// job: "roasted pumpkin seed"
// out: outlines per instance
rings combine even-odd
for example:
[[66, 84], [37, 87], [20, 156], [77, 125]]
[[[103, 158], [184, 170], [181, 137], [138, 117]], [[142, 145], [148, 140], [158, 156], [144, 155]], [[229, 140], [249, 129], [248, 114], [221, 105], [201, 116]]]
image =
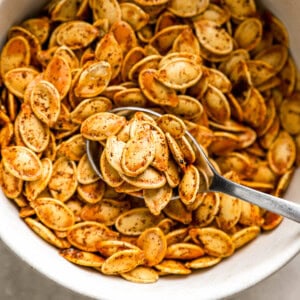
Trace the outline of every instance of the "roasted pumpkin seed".
[[115, 225], [118, 231], [123, 234], [137, 236], [141, 234], [148, 228], [155, 226], [162, 220], [163, 216], [161, 215], [156, 216], [152, 215], [148, 208], [135, 208], [121, 214], [117, 219]]
[[9, 173], [18, 178], [25, 181], [31, 181], [38, 180], [42, 175], [42, 164], [40, 160], [36, 154], [31, 150], [25, 147], [21, 146], [10, 146], [5, 148], [1, 151], [3, 166]]
[[154, 266], [160, 263], [164, 258], [166, 254], [167, 248], [167, 244], [165, 236], [161, 230], [157, 227], [153, 227], [153, 228], [146, 229], [139, 237], [137, 241], [137, 245], [144, 251], [144, 264], [147, 266]]
[[52, 174], [49, 182], [48, 187], [52, 196], [56, 199], [63, 201], [70, 199], [75, 192], [77, 187], [76, 166], [74, 162], [65, 157], [61, 157], [54, 162]]
[[126, 121], [125, 117], [115, 115], [111, 113], [107, 112], [101, 112], [90, 116], [82, 123], [81, 128], [81, 133], [85, 138], [97, 141], [101, 141], [112, 135], [116, 134], [122, 128]]
[[49, 82], [45, 80], [42, 80], [36, 84], [33, 88], [31, 93], [30, 102], [31, 107], [36, 117], [44, 123], [51, 127], [55, 124], [59, 116], [60, 112], [60, 96], [58, 91], [54, 85]]
[[81, 222], [74, 225], [69, 229], [67, 234], [67, 238], [71, 245], [76, 247], [81, 250], [91, 252], [97, 252], [97, 245], [100, 241], [105, 240], [109, 240], [118, 238], [118, 233], [113, 231], [103, 224], [97, 222], [89, 221], [84, 221], [86, 222]]
[[31, 205], [34, 209], [41, 222], [48, 227], [55, 230], [62, 231], [67, 231], [70, 227], [74, 225], [75, 221], [74, 215], [72, 211], [64, 204], [60, 201], [52, 198], [38, 198], [31, 202]]
[[101, 270], [104, 274], [113, 275], [124, 273], [131, 271], [137, 267], [139, 265], [143, 264], [144, 262], [144, 254], [141, 250], [137, 249], [129, 249], [127, 250], [123, 250], [116, 253], [107, 258], [102, 265]]
[[60, 255], [69, 261], [78, 265], [89, 267], [101, 267], [105, 259], [93, 253], [77, 250], [78, 249], [68, 248], [70, 249], [65, 249], [60, 251]]

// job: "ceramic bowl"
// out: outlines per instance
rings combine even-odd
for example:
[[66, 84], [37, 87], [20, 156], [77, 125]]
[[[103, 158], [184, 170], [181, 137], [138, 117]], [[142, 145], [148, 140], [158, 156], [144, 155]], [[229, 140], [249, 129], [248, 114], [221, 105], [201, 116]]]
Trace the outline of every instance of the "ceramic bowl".
[[[279, 269], [297, 254], [300, 249], [300, 224], [285, 219], [276, 230], [264, 234], [241, 250], [236, 252], [233, 257], [226, 259], [216, 267], [203, 271], [195, 272], [190, 276], [161, 278], [156, 284], [133, 284], [117, 277], [103, 276], [98, 273], [81, 268], [70, 263], [58, 255], [57, 250], [50, 246], [31, 231], [18, 216], [17, 210], [11, 202], [9, 202], [0, 191], [0, 238], [22, 259], [38, 271], [59, 284], [78, 293], [98, 299], [114, 300], [124, 298], [134, 300], [173, 299], [171, 300], [182, 299], [196, 300], [203, 299], [217, 299], [230, 296], [254, 285]], [[290, 34], [291, 48], [298, 66], [300, 66], [300, 20], [299, 16], [300, 2], [293, 0], [266, 0], [261, 2], [285, 23]], [[0, 26], [1, 30], [0, 45], [5, 41], [7, 31], [10, 26], [35, 13], [45, 1], [27, 0], [0, 0]], [[286, 195], [286, 199], [300, 202], [300, 191], [299, 187], [300, 177], [300, 170], [297, 170]]]

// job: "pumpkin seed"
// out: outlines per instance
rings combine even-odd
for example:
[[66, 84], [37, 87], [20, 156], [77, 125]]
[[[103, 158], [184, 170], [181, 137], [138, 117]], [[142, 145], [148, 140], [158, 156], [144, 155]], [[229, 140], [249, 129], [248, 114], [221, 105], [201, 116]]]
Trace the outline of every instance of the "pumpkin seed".
[[180, 222], [184, 224], [190, 224], [192, 221], [192, 214], [191, 212], [187, 210], [186, 206], [178, 199], [177, 200], [173, 200], [169, 202], [167, 206], [165, 207], [163, 211], [167, 216], [176, 221]]
[[113, 231], [103, 224], [97, 222], [89, 221], [84, 221], [86, 222], [81, 222], [74, 225], [68, 230], [67, 234], [67, 238], [70, 244], [79, 249], [84, 251], [93, 252], [97, 251], [97, 245], [100, 241], [105, 240], [109, 240], [118, 238], [118, 233]]
[[171, 114], [164, 114], [163, 116], [159, 117], [156, 121], [157, 125], [165, 132], [167, 132], [171, 134], [175, 139], [181, 138], [185, 133], [185, 131], [186, 127], [183, 121], [177, 117]]
[[198, 0], [191, 1], [187, 4], [185, 1], [181, 0], [171, 0], [168, 5], [168, 9], [174, 14], [180, 17], [187, 18], [195, 16], [200, 14], [205, 11], [209, 4], [209, 0], [205, 0], [197, 1]]
[[149, 189], [143, 190], [143, 195], [146, 206], [147, 206], [153, 215], [159, 215], [161, 212], [169, 202], [171, 199], [173, 192], [172, 193], [172, 188], [167, 184], [160, 188], [154, 189]]
[[[108, 161], [106, 155], [107, 154], [103, 151], [101, 155], [100, 162], [100, 167], [103, 178], [106, 183], [112, 187], [119, 187], [124, 182], [122, 178], [120, 176], [117, 170], [114, 168], [112, 166]], [[120, 166], [120, 163], [117, 165]]]
[[209, 4], [205, 11], [202, 13], [194, 17], [193, 18], [194, 21], [203, 20], [201, 19], [213, 21], [219, 25], [222, 25], [229, 21], [230, 17], [231, 17], [229, 9], [225, 6], [222, 6], [222, 7], [216, 4], [210, 3]]
[[65, 61], [67, 61], [71, 69], [72, 70], [78, 68], [79, 68], [79, 61], [76, 55], [73, 50], [66, 46], [61, 46], [57, 48], [55, 48], [55, 51], [54, 56], [62, 57]]
[[296, 155], [296, 150], [295, 143], [292, 138], [287, 132], [282, 130], [276, 139], [270, 147], [267, 156], [268, 161], [271, 168], [275, 173], [280, 175], [285, 173], [292, 166], [295, 161]]
[[121, 15], [123, 20], [129, 23], [135, 31], [138, 31], [144, 27], [148, 23], [149, 19], [149, 15], [140, 7], [134, 4], [135, 3], [123, 2], [125, 3], [120, 3]]
[[204, 256], [188, 262], [187, 261], [185, 265], [187, 268], [196, 269], [201, 269], [214, 266], [215, 265], [219, 263], [222, 259], [221, 257], [205, 256]]
[[139, 88], [130, 88], [117, 92], [114, 96], [114, 103], [118, 106], [130, 106], [141, 107], [145, 107], [147, 101], [145, 97]]
[[200, 176], [197, 168], [196, 167], [192, 165], [188, 165], [182, 178], [178, 188], [179, 195], [181, 200], [185, 205], [189, 205], [193, 203], [195, 201], [197, 193], [198, 193], [200, 182]]
[[137, 46], [138, 46], [137, 39], [134, 31], [130, 24], [122, 20], [117, 22], [116, 22], [112, 25], [111, 30], [116, 40], [119, 45], [122, 52], [122, 57], [128, 53], [131, 49]]
[[151, 268], [146, 267], [142, 266], [139, 266], [134, 269], [130, 271], [123, 273], [120, 274], [123, 278], [129, 281], [137, 283], [153, 283], [157, 281], [159, 277], [159, 276], [156, 271]]
[[[184, 154], [181, 149], [175, 138], [168, 132], [167, 132], [165, 136], [166, 136], [167, 142], [172, 155], [175, 161], [182, 170], [185, 170], [186, 168], [187, 163], [185, 160]], [[173, 172], [173, 170], [170, 171]]]
[[139, 250], [139, 248], [133, 244], [129, 242], [117, 240], [102, 240], [104, 241], [100, 241], [97, 245], [97, 248], [101, 255], [106, 256], [104, 257], [109, 257], [114, 254], [118, 252], [123, 250], [134, 249]]
[[13, 125], [9, 122], [1, 128], [0, 133], [0, 149], [7, 147], [10, 143], [12, 139], [14, 134], [14, 130]]
[[35, 200], [39, 195], [40, 194], [46, 189], [51, 177], [52, 173], [52, 169], [53, 169], [51, 160], [48, 158], [43, 158], [42, 160], [41, 158], [42, 168], [42, 175], [40, 179], [34, 181], [30, 181], [26, 182], [25, 187], [25, 193], [28, 200], [31, 201]]
[[109, 25], [111, 25], [121, 19], [121, 10], [118, 1], [114, 0], [101, 0], [99, 1], [93, 1], [92, 9], [93, 13], [93, 17], [95, 20], [102, 19], [107, 19], [109, 23]]
[[3, 77], [5, 73], [16, 68], [25, 67], [29, 66], [31, 57], [30, 51], [30, 47], [28, 42], [24, 37], [20, 36], [16, 36], [8, 40], [8, 41], [4, 46], [1, 52], [1, 58], [0, 56], [1, 66], [1, 74]]
[[[145, 57], [145, 52], [143, 48], [139, 47], [134, 47], [124, 56], [123, 63], [121, 67], [121, 76], [123, 81], [126, 81], [128, 78], [129, 71], [130, 71], [132, 67]], [[121, 6], [123, 4], [122, 2]], [[130, 4], [132, 3], [127, 3]]]
[[164, 175], [156, 170], [150, 166], [143, 172], [143, 173], [135, 177], [130, 177], [123, 174], [120, 174], [121, 178], [132, 185], [133, 185], [140, 188], [141, 189], [152, 189], [159, 188], [165, 185], [166, 183], [166, 179]]
[[88, 159], [87, 154], [84, 154], [80, 160], [77, 167], [77, 179], [79, 183], [84, 184], [88, 184], [96, 182], [99, 178], [99, 177], [95, 172], [90, 163]]
[[105, 260], [101, 257], [95, 254], [89, 252], [77, 250], [78, 249], [68, 248], [70, 249], [66, 249], [59, 251], [60, 255], [69, 261], [78, 265], [89, 267], [101, 267], [104, 261]]
[[169, 259], [165, 259], [159, 264], [155, 266], [156, 269], [164, 273], [165, 274], [184, 275], [187, 275], [191, 273], [191, 270], [188, 268], [182, 263], [178, 261]]
[[127, 201], [118, 201], [111, 199], [107, 199], [103, 198], [100, 202], [93, 204], [87, 204], [82, 208], [80, 216], [82, 220], [87, 221], [95, 221], [104, 224], [108, 226], [114, 225], [119, 215], [126, 211], [130, 210], [130, 203]]
[[288, 133], [292, 134], [296, 134], [300, 133], [300, 107], [297, 95], [295, 94], [286, 99], [281, 103], [280, 108], [280, 117], [281, 123], [283, 127]]
[[165, 257], [169, 259], [190, 260], [198, 258], [204, 255], [204, 251], [203, 250], [200, 246], [189, 243], [175, 243], [173, 244], [168, 246]]
[[157, 225], [162, 219], [163, 215], [154, 216], [148, 208], [142, 207], [144, 208], [135, 208], [121, 214], [120, 214], [115, 223], [117, 230], [121, 233], [127, 235], [137, 236], [143, 233], [146, 229]]
[[155, 78], [163, 84], [168, 87], [176, 89], [182, 89], [187, 88], [193, 85], [200, 79], [202, 75], [202, 71], [201, 66], [197, 64], [193, 61], [189, 59], [181, 58], [167, 62], [161, 67], [155, 75]]
[[178, 103], [178, 98], [174, 89], [168, 87], [164, 85], [157, 80], [155, 76], [157, 71], [153, 69], [146, 69], [142, 71], [141, 70], [139, 77], [139, 81], [140, 87], [143, 93], [148, 100], [154, 103], [159, 105], [172, 106], [176, 106]]
[[106, 155], [106, 159], [109, 164], [119, 173], [124, 173], [124, 172], [121, 166], [121, 162], [123, 151], [125, 147], [126, 143], [122, 141], [117, 140], [116, 136], [111, 136], [107, 139], [104, 151]]
[[204, 198], [199, 206], [193, 213], [193, 221], [196, 225], [200, 227], [204, 227], [212, 223], [219, 211], [220, 205], [220, 195], [217, 193], [205, 193], [203, 197], [205, 197]]
[[90, 24], [84, 21], [74, 20], [75, 21], [70, 21], [63, 23], [58, 27], [58, 31], [56, 33], [56, 41], [59, 45], [63, 46], [63, 45], [68, 47], [73, 50], [80, 49], [84, 48], [91, 44], [98, 34], [98, 30]]
[[9, 31], [8, 33], [8, 37], [9, 39], [13, 38], [17, 36], [21, 36], [24, 37], [27, 41], [29, 45], [30, 49], [30, 63], [34, 65], [37, 65], [37, 54], [41, 49], [41, 45], [37, 37], [34, 35], [29, 31], [23, 27], [19, 26], [12, 26]]
[[18, 129], [23, 142], [30, 149], [36, 152], [41, 152], [45, 150], [49, 142], [50, 135], [48, 126], [42, 123], [35, 115], [31, 109], [30, 105], [26, 104], [22, 104], [22, 109], [19, 114], [19, 118]]
[[172, 47], [174, 41], [182, 31], [188, 28], [188, 26], [186, 25], [175, 25], [173, 26], [169, 26], [163, 29], [158, 32], [149, 40], [149, 44], [159, 51], [160, 54], [165, 55]]
[[267, 231], [271, 230], [275, 228], [282, 222], [283, 218], [283, 217], [272, 212], [266, 212], [266, 214], [264, 216], [264, 222], [261, 227], [262, 227], [262, 229]]
[[169, 158], [168, 161], [168, 163], [166, 171], [164, 171], [164, 174], [169, 185], [173, 188], [179, 185], [180, 181], [180, 177], [178, 167], [172, 159], [173, 158]]
[[249, 92], [245, 100], [241, 105], [242, 110], [243, 108], [243, 115], [245, 122], [246, 122], [255, 128], [258, 128], [262, 126], [266, 118], [267, 112], [266, 102], [261, 94], [258, 90], [254, 88], [250, 88]]
[[206, 227], [208, 228], [194, 228], [190, 230], [190, 234], [194, 235], [200, 240], [204, 247], [204, 251], [209, 255], [219, 257], [226, 257], [232, 255], [235, 249], [234, 244], [232, 240], [229, 235], [222, 231], [211, 227]]
[[92, 204], [98, 203], [99, 202], [103, 199], [105, 191], [105, 183], [100, 180], [97, 181], [89, 184], [79, 184], [77, 188], [77, 192], [81, 199], [86, 202]]
[[38, 180], [42, 175], [42, 164], [40, 160], [36, 154], [31, 150], [25, 147], [21, 146], [10, 146], [5, 148], [1, 150], [2, 160], [5, 169], [12, 175], [22, 180], [27, 181], [31, 181]]
[[111, 32], [109, 33], [108, 33], [99, 41], [95, 50], [95, 54], [96, 58], [100, 61], [106, 61], [111, 67], [111, 78], [113, 79], [120, 73], [123, 58], [123, 54], [122, 50], [113, 33]]
[[188, 28], [184, 30], [183, 30], [173, 42], [172, 51], [182, 53], [189, 53], [194, 54], [200, 57], [200, 53], [201, 53], [199, 42], [197, 38], [194, 34], [192, 30], [193, 29]]
[[54, 198], [64, 202], [65, 201], [71, 198], [71, 196], [75, 193], [77, 186], [76, 170], [76, 166], [74, 162], [65, 157], [61, 157], [54, 162], [52, 174], [50, 180], [48, 184], [49, 189], [51, 194]]
[[60, 96], [58, 91], [52, 83], [42, 80], [36, 84], [33, 88], [31, 93], [30, 102], [31, 107], [36, 117], [44, 123], [51, 127], [55, 124], [59, 116], [60, 112]]
[[144, 137], [138, 137], [130, 139], [126, 144], [122, 152], [121, 163], [121, 167], [125, 175], [130, 176], [136, 176], [144, 172], [154, 159], [155, 153], [154, 139], [152, 134], [150, 130], [144, 132]]
[[80, 97], [86, 98], [95, 97], [105, 90], [109, 83], [112, 77], [112, 71], [111, 67], [109, 63], [105, 61], [100, 61], [89, 65], [83, 69], [79, 76], [78, 81], [74, 89], [75, 96]]
[[60, 99], [63, 99], [67, 94], [71, 87], [71, 80], [72, 80], [70, 67], [68, 63], [63, 57], [59, 56], [54, 56], [50, 61], [46, 68], [43, 76], [45, 80], [53, 84], [56, 88], [60, 96]]
[[240, 47], [249, 51], [253, 50], [259, 43], [261, 41], [263, 33], [263, 28], [262, 24], [260, 20], [256, 18], [247, 18], [241, 23], [240, 23], [235, 32], [234, 37], [237, 43]]
[[220, 194], [220, 203], [218, 215], [216, 217], [216, 221], [218, 225], [219, 228], [225, 231], [226, 231], [232, 228], [239, 221], [241, 212], [241, 205], [240, 200], [224, 194]]
[[32, 201], [31, 205], [35, 211], [41, 222], [49, 228], [60, 231], [67, 231], [70, 227], [74, 225], [75, 221], [74, 215], [72, 211], [64, 204], [60, 201], [52, 198], [38, 198]]
[[214, 54], [219, 55], [225, 55], [229, 54], [233, 49], [233, 40], [231, 36], [222, 28], [216, 23], [212, 21], [206, 20], [200, 20], [194, 23], [195, 31], [201, 45], [208, 51]]
[[232, 17], [238, 21], [244, 20], [245, 18], [253, 16], [256, 12], [256, 5], [254, 0], [249, 0], [251, 1], [245, 0], [240, 1], [238, 0], [225, 0], [224, 3], [229, 9], [231, 13]]
[[243, 246], [248, 243], [252, 240], [256, 238], [260, 232], [260, 227], [256, 226], [250, 226], [235, 232], [237, 233], [233, 234], [232, 239], [235, 246], [235, 249], [237, 249]]
[[83, 100], [70, 114], [73, 123], [80, 124], [86, 119], [90, 116], [97, 113], [109, 111], [112, 107], [112, 103], [111, 102], [108, 98], [99, 96], [101, 97], [96, 97]]
[[70, 138], [62, 142], [59, 146], [57, 150], [57, 156], [59, 157], [64, 156], [71, 160], [75, 161], [79, 161], [85, 153], [86, 151], [85, 145], [85, 141], [82, 135], [80, 134], [75, 134]]
[[139, 247], [143, 250], [144, 254], [144, 264], [147, 266], [154, 266], [160, 263], [164, 258], [166, 254], [167, 248], [167, 244], [165, 236], [161, 230], [157, 227], [152, 227], [154, 228], [149, 228], [144, 231], [139, 237], [137, 241], [138, 248]]
[[214, 120], [218, 122], [223, 123], [230, 119], [231, 112], [230, 107], [228, 101], [225, 96], [220, 90], [213, 86], [209, 84], [207, 89], [203, 97], [202, 102], [203, 105], [206, 110], [208, 115]]
[[24, 96], [25, 91], [29, 83], [39, 74], [38, 71], [28, 67], [23, 67], [21, 68], [15, 68], [6, 72], [3, 79], [5, 83], [6, 86], [12, 94], [20, 98], [23, 98]]
[[50, 27], [50, 23], [48, 18], [46, 17], [42, 17], [40, 18], [33, 18], [25, 20], [21, 25], [23, 27], [36, 36], [40, 43], [41, 44], [43, 44], [47, 39], [49, 35]]
[[139, 265], [143, 264], [144, 260], [144, 254], [141, 250], [137, 249], [130, 249], [126, 250], [123, 250], [116, 253], [112, 255], [104, 261], [103, 266], [102, 264], [101, 271], [105, 274], [112, 275], [116, 274], [125, 273], [131, 271], [137, 267]]
[[161, 55], [154, 54], [152, 55], [146, 56], [143, 58], [142, 58], [131, 67], [128, 73], [128, 79], [132, 81], [137, 81], [139, 77], [139, 75], [143, 70], [150, 69], [157, 69], [160, 61], [161, 59]]
[[252, 82], [254, 86], [258, 86], [260, 85], [272, 77], [276, 74], [276, 72], [272, 66], [268, 63], [261, 60], [252, 60], [247, 62], [248, 69], [251, 75]]
[[169, 150], [167, 144], [167, 142], [165, 136], [163, 132], [159, 127], [155, 125], [151, 125], [151, 131], [153, 136], [155, 149], [154, 158], [151, 164], [155, 168], [160, 171], [167, 171], [168, 167], [169, 154]]
[[23, 187], [23, 181], [20, 179], [14, 176], [9, 172], [7, 171], [1, 162], [0, 167], [0, 185], [5, 196], [13, 199], [18, 197], [21, 195]]
[[261, 212], [259, 207], [257, 206], [244, 201], [241, 201], [241, 213], [240, 217], [239, 222], [240, 223], [244, 225], [250, 226], [255, 225], [260, 226], [262, 225], [264, 221], [261, 215]]
[[275, 72], [279, 72], [284, 66], [287, 60], [288, 56], [288, 51], [287, 47], [280, 45], [274, 45], [258, 53], [255, 57], [256, 60], [260, 60], [265, 62], [272, 66], [275, 71]]
[[125, 117], [120, 116], [107, 112], [101, 112], [93, 115], [89, 117], [82, 123], [81, 128], [81, 133], [85, 138], [96, 141], [101, 141], [117, 133], [124, 125], [126, 121]]

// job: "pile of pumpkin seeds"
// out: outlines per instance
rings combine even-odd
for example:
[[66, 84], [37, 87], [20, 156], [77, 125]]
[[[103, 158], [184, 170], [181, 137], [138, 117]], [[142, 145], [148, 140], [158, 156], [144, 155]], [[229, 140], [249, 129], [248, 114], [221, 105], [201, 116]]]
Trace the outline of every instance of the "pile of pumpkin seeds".
[[[21, 218], [36, 234], [59, 250], [60, 255], [75, 264], [93, 268], [104, 274], [118, 275], [132, 282], [150, 283], [165, 275], [186, 275], [197, 269], [212, 267], [258, 236], [263, 231], [274, 229], [282, 221], [282, 217], [236, 198], [219, 193], [198, 192], [200, 185], [208, 184], [207, 175], [196, 163], [195, 153], [183, 133], [187, 129], [204, 149], [217, 170], [227, 178], [244, 185], [281, 197], [286, 191], [295, 169], [300, 163], [300, 89], [297, 69], [289, 51], [289, 36], [283, 23], [269, 12], [259, 10], [254, 0], [136, 0], [128, 1], [106, 0], [51, 0], [38, 15], [10, 28], [0, 56], [1, 93], [0, 122], [0, 145], [1, 149], [0, 180], [3, 193], [17, 205]], [[86, 154], [85, 139], [97, 141], [102, 152], [99, 164], [104, 180], [100, 179], [91, 167]], [[152, 118], [146, 114], [137, 113], [127, 118], [109, 112], [113, 107], [132, 106], [152, 109], [163, 114], [161, 118]], [[169, 200], [177, 187], [181, 199]]]

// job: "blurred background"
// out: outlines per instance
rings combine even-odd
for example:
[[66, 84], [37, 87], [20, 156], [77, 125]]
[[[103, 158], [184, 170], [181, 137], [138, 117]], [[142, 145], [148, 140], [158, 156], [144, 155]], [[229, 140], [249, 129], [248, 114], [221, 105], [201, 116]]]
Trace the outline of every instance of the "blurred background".
[[[45, 277], [20, 260], [0, 239], [0, 300], [77, 300], [92, 300], [91, 298], [85, 297], [74, 293], [66, 289]], [[299, 282], [300, 276], [300, 255], [298, 255], [282, 269], [270, 277], [253, 287], [236, 296], [227, 298], [231, 300], [266, 300], [270, 299], [275, 300], [293, 300], [300, 299], [300, 286]]]

